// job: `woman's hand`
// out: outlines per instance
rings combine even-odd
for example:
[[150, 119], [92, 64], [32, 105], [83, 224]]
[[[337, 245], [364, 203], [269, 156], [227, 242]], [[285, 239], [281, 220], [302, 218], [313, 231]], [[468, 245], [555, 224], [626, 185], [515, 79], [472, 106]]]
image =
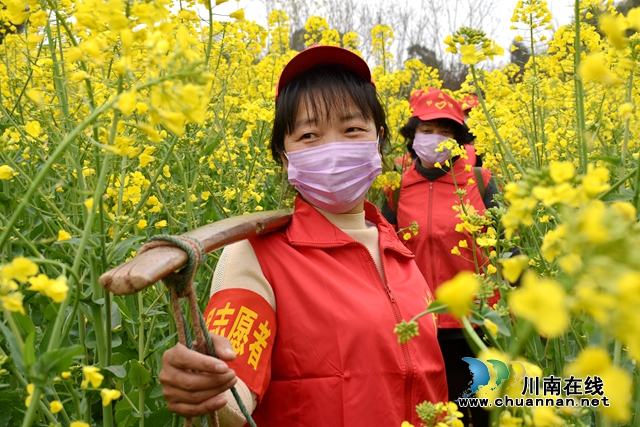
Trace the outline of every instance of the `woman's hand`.
[[164, 353], [162, 368], [158, 377], [163, 387], [163, 392], [169, 410], [182, 416], [189, 417], [204, 415], [215, 411], [226, 405], [227, 401], [222, 393], [233, 386], [237, 380], [235, 372], [229, 368], [224, 361], [233, 361], [236, 357], [229, 341], [225, 338], [215, 334], [211, 334], [215, 350], [220, 360], [189, 349], [182, 344], [178, 344]]

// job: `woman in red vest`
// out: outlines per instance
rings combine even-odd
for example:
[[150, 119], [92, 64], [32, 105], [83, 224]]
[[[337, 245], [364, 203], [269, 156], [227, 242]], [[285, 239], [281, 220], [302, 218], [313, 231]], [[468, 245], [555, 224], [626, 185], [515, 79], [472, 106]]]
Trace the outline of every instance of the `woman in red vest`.
[[[404, 174], [400, 188], [396, 194], [390, 195], [388, 204], [383, 207], [382, 212], [389, 222], [399, 229], [408, 228], [415, 220], [419, 227], [419, 233], [404, 243], [416, 256], [417, 264], [433, 291], [444, 282], [451, 279], [458, 273], [465, 270], [476, 272], [474, 257], [482, 267], [488, 262], [484, 253], [478, 248], [475, 255], [459, 243], [465, 240], [467, 248], [473, 248], [474, 244], [467, 235], [456, 231], [456, 226], [460, 221], [452, 207], [461, 202], [456, 192], [457, 188], [466, 190], [464, 202], [473, 206], [481, 216], [485, 208], [498, 206], [493, 199], [498, 190], [489, 170], [478, 168], [474, 171], [475, 160], [473, 148], [466, 150], [469, 158], [453, 157], [448, 150], [438, 150], [438, 145], [448, 139], [453, 139], [463, 148], [469, 139], [461, 106], [447, 94], [437, 89], [415, 92], [410, 99], [412, 116], [406, 125], [401, 129], [401, 133], [408, 142], [408, 149], [416, 159]], [[464, 395], [470, 384], [471, 375], [463, 357], [475, 357], [474, 353], [465, 340], [461, 323], [448, 314], [438, 315], [438, 339], [445, 361], [450, 402]], [[478, 408], [471, 412], [473, 427], [488, 425], [488, 412]], [[452, 248], [461, 246], [462, 255], [452, 253]], [[465, 424], [471, 421], [465, 418]]]
[[420, 424], [414, 407], [425, 400], [435, 402], [446, 401], [447, 392], [442, 355], [438, 347], [434, 320], [430, 315], [419, 320], [419, 335], [406, 344], [400, 344], [393, 332], [395, 324], [420, 312], [433, 296], [410, 251], [398, 239], [395, 232], [375, 207], [363, 197], [381, 168], [381, 149], [387, 135], [384, 111], [378, 99], [367, 64], [354, 53], [337, 47], [313, 46], [294, 57], [283, 70], [276, 89], [276, 110], [271, 143], [272, 155], [287, 169], [289, 181], [298, 190], [292, 222], [286, 229], [229, 246], [221, 256], [216, 269], [211, 299], [204, 315], [224, 364], [178, 345], [165, 353], [160, 378], [170, 411], [192, 416], [215, 411], [221, 426], [243, 426], [245, 421], [227, 389], [234, 384], [259, 427], [360, 426], [399, 426], [404, 421]]

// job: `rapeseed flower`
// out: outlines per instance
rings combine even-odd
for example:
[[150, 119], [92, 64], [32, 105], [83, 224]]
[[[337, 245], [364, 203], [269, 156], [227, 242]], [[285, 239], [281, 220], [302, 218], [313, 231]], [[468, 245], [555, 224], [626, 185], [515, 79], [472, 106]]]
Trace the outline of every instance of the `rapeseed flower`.
[[103, 388], [100, 393], [102, 400], [102, 405], [106, 407], [107, 406], [114, 400], [116, 400], [121, 397], [121, 392], [118, 390], [109, 389]]
[[66, 231], [61, 229], [60, 231], [59, 229], [57, 241], [60, 242], [65, 241], [71, 239], [71, 234]]
[[566, 292], [558, 282], [547, 278], [541, 279], [532, 271], [524, 272], [522, 283], [522, 287], [509, 294], [508, 301], [510, 307], [516, 315], [532, 322], [539, 333], [547, 337], [556, 337], [565, 332], [569, 326], [569, 316], [566, 308], [567, 302]]
[[474, 299], [476, 294], [480, 289], [480, 284], [475, 276], [471, 272], [465, 271], [459, 273], [452, 279], [441, 284], [436, 290], [435, 295], [437, 300], [442, 303], [447, 305], [451, 314], [458, 318], [464, 317], [469, 313], [471, 305]]
[[52, 414], [55, 414], [61, 411], [62, 411], [63, 407], [62, 403], [60, 401], [56, 400], [50, 402], [50, 410]]
[[21, 292], [14, 292], [4, 296], [0, 296], [0, 301], [5, 309], [12, 312], [17, 312], [22, 314], [26, 314], [23, 304], [23, 296]]
[[15, 257], [11, 263], [0, 267], [0, 276], [7, 280], [15, 280], [22, 283], [26, 283], [30, 277], [36, 275], [38, 272], [38, 266], [27, 258], [21, 257]]
[[581, 351], [575, 361], [568, 364], [565, 369], [565, 374], [585, 379], [588, 377], [593, 379], [597, 376], [602, 380], [604, 395], [610, 400], [610, 405], [601, 407], [602, 412], [608, 417], [619, 423], [624, 423], [628, 422], [631, 416], [631, 410], [630, 406], [632, 393], [632, 379], [628, 372], [621, 368], [613, 365], [608, 354], [604, 349], [597, 347], [588, 347]]
[[13, 178], [14, 174], [14, 169], [7, 165], [1, 165], [0, 168], [0, 180], [9, 180]]
[[93, 366], [84, 366], [82, 370], [84, 378], [81, 384], [81, 387], [87, 387], [90, 383], [93, 388], [99, 387], [104, 379], [103, 375], [99, 373], [100, 368]]

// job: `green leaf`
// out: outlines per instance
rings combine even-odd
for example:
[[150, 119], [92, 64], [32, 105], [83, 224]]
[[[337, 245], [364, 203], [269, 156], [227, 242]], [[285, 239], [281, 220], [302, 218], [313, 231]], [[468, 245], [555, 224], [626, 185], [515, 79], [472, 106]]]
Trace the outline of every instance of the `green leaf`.
[[[24, 417], [25, 401], [27, 394], [25, 390], [20, 388], [18, 389], [14, 389], [10, 391], [4, 391], [0, 392], [0, 426], [20, 426], [20, 420]], [[12, 419], [14, 423], [9, 423]]]
[[116, 296], [114, 299], [114, 301], [120, 310], [121, 314], [124, 318], [132, 323], [134, 323], [132, 317], [131, 312], [125, 302], [124, 297]]
[[499, 333], [507, 337], [511, 337], [511, 333], [509, 329], [500, 315], [495, 311], [486, 307], [482, 307], [481, 314], [484, 318], [488, 319], [497, 325]]
[[35, 326], [31, 317], [17, 312], [14, 312], [11, 314], [14, 319], [22, 333], [27, 335], [35, 331]]
[[136, 236], [125, 239], [117, 244], [109, 261], [111, 263], [117, 262], [123, 259], [127, 253], [137, 242], [142, 240], [147, 239], [147, 236]]
[[8, 426], [11, 420], [12, 416], [12, 402], [8, 400], [0, 400], [0, 426]]
[[177, 334], [177, 332], [172, 334], [171, 334], [158, 343], [154, 343], [153, 348], [146, 357], [148, 358], [153, 353], [158, 350], [162, 350], [164, 346], [172, 340]]
[[442, 303], [436, 300], [437, 301], [434, 301], [429, 305], [427, 310], [432, 313], [444, 313], [448, 312], [448, 308], [446, 304], [442, 304]]
[[163, 396], [162, 389], [162, 384], [158, 384], [155, 388], [154, 387], [150, 393], [149, 392], [149, 397], [153, 399], [157, 399]]
[[119, 333], [112, 333], [111, 340], [111, 347], [114, 348], [119, 347], [121, 344], [122, 346], [122, 339]]
[[153, 309], [154, 310], [150, 310], [147, 314], [147, 316], [156, 315], [166, 315], [168, 314], [164, 311], [157, 310]]
[[617, 166], [621, 164], [621, 161], [620, 157], [604, 156], [589, 156], [588, 159], [594, 161], [601, 161], [609, 163]]
[[635, 194], [633, 191], [626, 189], [619, 189], [619, 191], [611, 193], [601, 199], [606, 202], [619, 201], [631, 201]]
[[116, 328], [121, 325], [122, 321], [122, 315], [119, 308], [117, 304], [111, 304], [111, 326], [112, 328]]
[[148, 370], [138, 361], [134, 359], [135, 360], [131, 360], [130, 365], [128, 377], [131, 383], [135, 387], [141, 387], [149, 383], [151, 379], [151, 376]]
[[146, 422], [148, 425], [156, 427], [163, 427], [172, 425], [173, 419], [172, 413], [165, 407], [160, 409], [152, 412], [149, 416]]
[[41, 377], [45, 378], [52, 372], [57, 373], [67, 371], [73, 361], [74, 357], [83, 353], [83, 347], [79, 345], [61, 348], [54, 350], [48, 351], [41, 355], [38, 360], [35, 367], [36, 373]]
[[35, 344], [36, 334], [33, 330], [27, 337], [24, 343], [23, 352], [23, 358], [26, 372], [29, 372], [32, 365], [36, 362], [35, 348]]
[[102, 368], [106, 370], [107, 370], [114, 374], [117, 378], [125, 378], [126, 376], [126, 372], [125, 368], [121, 365], [112, 365], [110, 366]]
[[45, 320], [46, 320], [53, 323], [53, 322], [57, 316], [58, 311], [60, 307], [57, 307], [57, 303], [52, 302], [45, 308], [44, 315]]
[[95, 349], [97, 346], [97, 341], [95, 332], [92, 328], [87, 334], [85, 338], [85, 342], [84, 343], [87, 348], [91, 349]]
[[125, 355], [124, 354], [117, 352], [119, 353], [113, 353], [111, 357], [112, 366], [115, 365], [123, 365], [130, 359]]

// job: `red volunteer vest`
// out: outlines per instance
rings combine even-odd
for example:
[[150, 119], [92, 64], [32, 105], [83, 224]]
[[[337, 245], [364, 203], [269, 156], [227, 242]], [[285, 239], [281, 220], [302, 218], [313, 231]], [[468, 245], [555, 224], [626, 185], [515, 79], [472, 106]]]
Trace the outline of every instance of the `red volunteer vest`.
[[[450, 253], [454, 246], [459, 246], [459, 240], [467, 240], [469, 248], [473, 248], [471, 240], [463, 234], [455, 231], [455, 227], [460, 221], [451, 207], [459, 203], [452, 174], [448, 173], [437, 180], [429, 181], [416, 170], [416, 162], [404, 175], [398, 204], [397, 221], [398, 229], [408, 227], [413, 221], [417, 221], [419, 227], [418, 234], [404, 243], [416, 255], [416, 263], [434, 293], [436, 288], [444, 282], [451, 279], [462, 270], [476, 271], [472, 252], [468, 249], [460, 248], [463, 257]], [[468, 191], [463, 199], [466, 204], [471, 204], [481, 215], [485, 207], [476, 183], [468, 184], [470, 179], [476, 180], [472, 169], [468, 172], [464, 170], [467, 161], [456, 161], [453, 168], [459, 188]], [[461, 328], [462, 324], [446, 312], [438, 316], [438, 328]], [[486, 185], [490, 181], [491, 173], [483, 168], [481, 172]], [[476, 254], [481, 266], [487, 261], [481, 251], [477, 249]]]
[[443, 359], [437, 342], [435, 326], [430, 315], [419, 319], [419, 336], [401, 346], [392, 330], [403, 319], [408, 320], [425, 309], [432, 295], [409, 250], [401, 244], [394, 231], [373, 205], [366, 201], [365, 210], [366, 219], [378, 226], [381, 257], [387, 286], [383, 282], [370, 253], [365, 247], [334, 226], [308, 203], [298, 196], [292, 221], [287, 229], [250, 240], [265, 277], [273, 288], [276, 299], [277, 330], [271, 361], [271, 376], [269, 385], [254, 414], [257, 426], [298, 427], [322, 426], [341, 427], [399, 426], [405, 419], [418, 426], [420, 422], [415, 412], [415, 406], [425, 400], [436, 402], [447, 400], [447, 389]]

